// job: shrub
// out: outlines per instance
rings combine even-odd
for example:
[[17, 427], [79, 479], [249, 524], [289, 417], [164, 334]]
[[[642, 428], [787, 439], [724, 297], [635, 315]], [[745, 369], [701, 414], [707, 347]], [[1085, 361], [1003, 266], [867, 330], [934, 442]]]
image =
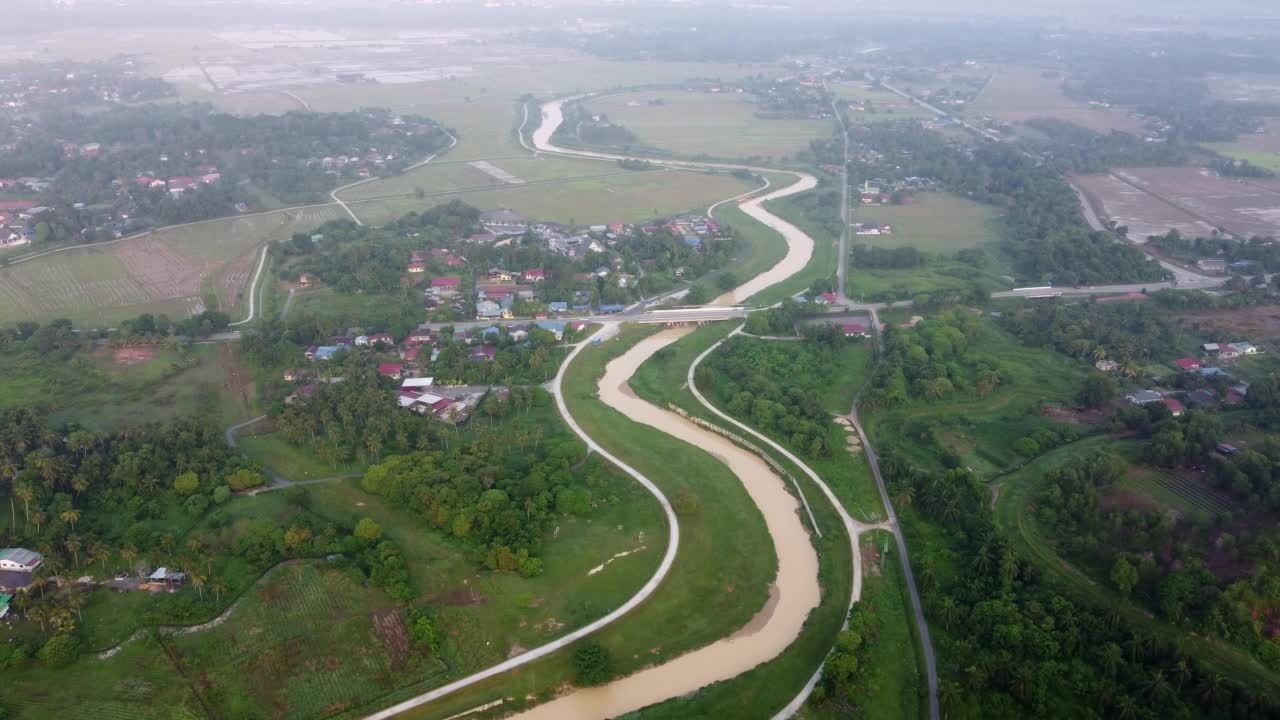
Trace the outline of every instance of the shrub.
[[71, 635], [62, 634], [54, 636], [41, 647], [37, 654], [38, 659], [50, 667], [65, 667], [76, 659], [79, 649], [79, 640]]
[[611, 657], [608, 650], [597, 642], [588, 640], [581, 645], [574, 653], [574, 663], [578, 684], [587, 686], [603, 684], [611, 679], [614, 674]]

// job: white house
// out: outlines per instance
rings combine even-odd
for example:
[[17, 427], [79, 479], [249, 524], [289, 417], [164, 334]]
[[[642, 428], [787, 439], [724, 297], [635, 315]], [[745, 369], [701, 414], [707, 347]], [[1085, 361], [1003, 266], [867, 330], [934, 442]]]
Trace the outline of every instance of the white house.
[[22, 572], [33, 572], [40, 564], [43, 558], [39, 553], [23, 548], [7, 548], [0, 551], [0, 570]]

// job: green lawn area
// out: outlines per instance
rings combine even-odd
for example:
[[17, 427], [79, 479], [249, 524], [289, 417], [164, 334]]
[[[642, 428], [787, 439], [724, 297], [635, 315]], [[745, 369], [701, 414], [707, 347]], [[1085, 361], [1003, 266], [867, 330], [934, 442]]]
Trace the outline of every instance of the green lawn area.
[[[765, 119], [755, 116], [759, 105], [751, 94], [695, 92], [672, 90], [655, 90], [623, 93], [583, 102], [593, 113], [607, 115], [611, 122], [624, 126], [638, 137], [642, 143], [683, 156], [708, 156], [722, 158], [760, 157], [780, 160], [809, 149], [810, 140], [829, 137], [833, 129], [833, 120], [797, 120]], [[662, 105], [649, 103], [661, 99]]]
[[927, 252], [954, 254], [958, 250], [982, 245], [998, 238], [1001, 231], [996, 227], [998, 213], [990, 206], [947, 193], [919, 193], [909, 204], [874, 206], [855, 205], [852, 209], [852, 221], [893, 226], [892, 235], [868, 236], [851, 236], [850, 243], [866, 243], [874, 246], [891, 248], [909, 246]]
[[350, 206], [366, 223], [386, 223], [412, 211], [421, 211], [456, 198], [481, 209], [509, 208], [527, 216], [540, 220], [582, 224], [616, 222], [638, 222], [690, 211], [704, 211], [711, 204], [757, 187], [727, 174], [715, 174], [690, 171], [669, 171], [629, 172], [611, 163], [599, 163], [598, 174], [607, 176], [538, 185], [507, 185], [502, 188], [423, 198], [406, 198], [360, 201]]
[[1046, 579], [1058, 585], [1068, 593], [1120, 615], [1127, 622], [1176, 645], [1215, 671], [1247, 685], [1264, 694], [1280, 692], [1280, 674], [1266, 667], [1245, 651], [1214, 639], [1206, 639], [1185, 631], [1151, 615], [1147, 610], [1117, 595], [1108, 583], [1100, 582], [1059, 555], [1053, 547], [1054, 542], [1041, 527], [1030, 510], [1039, 494], [1046, 474], [1076, 458], [1104, 449], [1112, 450], [1123, 456], [1136, 451], [1128, 442], [1105, 437], [1094, 437], [1059, 449], [1041, 456], [1001, 481], [999, 497], [995, 507], [997, 521], [1008, 531], [1014, 547], [1040, 568]]

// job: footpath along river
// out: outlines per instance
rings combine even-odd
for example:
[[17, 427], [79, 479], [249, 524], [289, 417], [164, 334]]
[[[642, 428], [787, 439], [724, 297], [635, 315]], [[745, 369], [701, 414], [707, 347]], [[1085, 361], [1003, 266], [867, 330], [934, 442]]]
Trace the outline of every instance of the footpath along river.
[[594, 688], [576, 689], [568, 694], [515, 716], [524, 720], [590, 720], [616, 717], [736, 676], [779, 655], [799, 636], [807, 616], [819, 604], [818, 560], [808, 534], [800, 519], [799, 503], [787, 490], [783, 481], [760, 458], [716, 434], [703, 429], [676, 414], [639, 399], [627, 384], [639, 366], [656, 352], [689, 333], [690, 327], [668, 329], [645, 339], [609, 363], [599, 386], [599, 399], [636, 422], [659, 429], [715, 456], [737, 476], [763, 515], [778, 558], [778, 571], [765, 606], [747, 625], [729, 637], [680, 656], [671, 661]]

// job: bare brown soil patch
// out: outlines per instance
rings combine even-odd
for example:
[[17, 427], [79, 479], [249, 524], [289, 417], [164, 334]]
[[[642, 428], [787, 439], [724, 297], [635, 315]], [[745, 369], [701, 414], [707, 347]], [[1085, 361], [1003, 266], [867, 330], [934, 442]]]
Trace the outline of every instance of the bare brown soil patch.
[[428, 600], [433, 604], [460, 607], [472, 605], [482, 605], [487, 604], [487, 597], [475, 592], [471, 587], [461, 587], [438, 594]]
[[220, 362], [224, 371], [224, 388], [230, 396], [235, 398], [246, 415], [252, 411], [252, 400], [254, 392], [254, 384], [248, 369], [244, 366], [235, 349], [231, 343], [227, 343], [222, 346]]
[[140, 346], [138, 347], [119, 348], [114, 353], [114, 362], [118, 365], [130, 366], [146, 362], [155, 358], [158, 352], [157, 346]]
[[882, 572], [879, 551], [874, 542], [865, 542], [860, 544], [860, 550], [863, 566], [863, 572], [864, 576], [880, 576]]
[[1045, 405], [1041, 407], [1040, 414], [1058, 421], [1076, 424], [1098, 425], [1107, 422], [1110, 416], [1108, 411], [1100, 409], [1077, 410], [1053, 405]]
[[1100, 507], [1104, 512], [1113, 510], [1120, 511], [1137, 510], [1151, 512], [1157, 512], [1160, 508], [1159, 504], [1150, 498], [1125, 489], [1117, 488], [1103, 495], [1099, 502]]
[[244, 298], [242, 294], [256, 268], [259, 253], [255, 252], [243, 256], [230, 263], [219, 277], [219, 296], [223, 306], [221, 310], [228, 311], [240, 307]]
[[391, 666], [397, 669], [403, 666], [409, 657], [410, 651], [409, 641], [403, 619], [399, 611], [395, 609], [387, 609], [370, 613], [370, 618], [376, 633], [381, 640], [391, 660]]

